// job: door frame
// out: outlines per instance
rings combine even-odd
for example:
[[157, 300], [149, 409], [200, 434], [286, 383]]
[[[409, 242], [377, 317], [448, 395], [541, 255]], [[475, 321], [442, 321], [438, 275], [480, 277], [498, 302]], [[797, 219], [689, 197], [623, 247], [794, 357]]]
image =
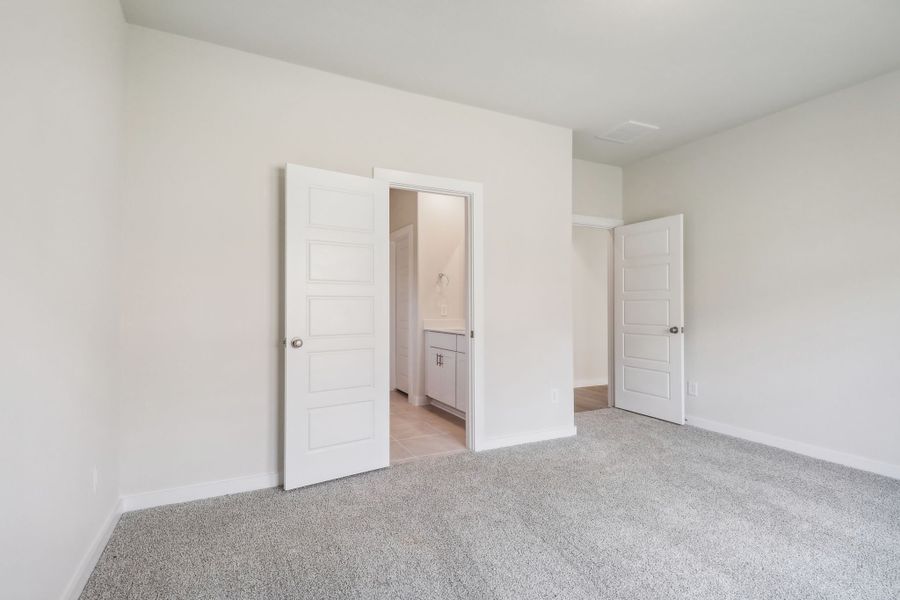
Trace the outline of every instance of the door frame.
[[608, 382], [607, 386], [608, 404], [610, 408], [615, 407], [615, 334], [614, 330], [615, 320], [615, 307], [614, 254], [615, 250], [614, 233], [615, 228], [624, 224], [624, 219], [599, 217], [585, 215], [573, 214], [573, 227], [607, 230], [610, 236], [610, 250], [607, 257], [607, 268], [608, 278], [607, 285], [608, 319], [607, 329], [608, 361]]
[[484, 243], [483, 214], [484, 195], [482, 183], [375, 167], [373, 171], [373, 179], [388, 182], [389, 188], [465, 197], [467, 205], [466, 217], [467, 221], [467, 326], [469, 347], [467, 354], [469, 373], [468, 409], [466, 413], [466, 444], [468, 449], [477, 451], [485, 448], [485, 415], [483, 403], [485, 387], [485, 360]]
[[395, 248], [396, 241], [403, 237], [408, 237], [409, 241], [408, 266], [409, 270], [408, 291], [409, 297], [408, 324], [409, 335], [407, 340], [408, 352], [408, 360], [407, 372], [410, 379], [407, 383], [407, 394], [412, 396], [415, 389], [413, 378], [418, 376], [418, 369], [416, 364], [417, 348], [415, 333], [418, 314], [417, 274], [417, 245], [415, 241], [415, 228], [414, 224], [408, 224], [390, 233], [391, 262], [390, 277], [391, 291], [390, 295], [391, 341], [391, 374], [390, 378], [392, 389], [396, 389], [396, 374], [397, 370], [396, 355], [396, 266]]

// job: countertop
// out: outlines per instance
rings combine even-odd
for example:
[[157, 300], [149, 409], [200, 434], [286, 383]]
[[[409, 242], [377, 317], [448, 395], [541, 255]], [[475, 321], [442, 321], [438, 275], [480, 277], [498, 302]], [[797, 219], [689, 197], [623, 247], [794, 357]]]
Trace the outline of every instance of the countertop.
[[426, 327], [423, 331], [429, 331], [433, 332], [450, 334], [457, 335], [465, 335], [465, 328], [454, 328], [432, 327]]

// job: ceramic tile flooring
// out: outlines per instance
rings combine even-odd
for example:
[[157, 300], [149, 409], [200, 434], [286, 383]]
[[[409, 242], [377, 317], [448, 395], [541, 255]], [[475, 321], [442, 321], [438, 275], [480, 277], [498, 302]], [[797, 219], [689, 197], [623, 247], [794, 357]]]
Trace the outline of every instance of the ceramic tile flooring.
[[391, 392], [390, 409], [390, 456], [391, 464], [397, 464], [414, 460], [427, 456], [443, 455], [466, 451], [465, 438], [465, 421], [432, 406], [415, 406], [409, 403], [406, 395], [395, 390]]

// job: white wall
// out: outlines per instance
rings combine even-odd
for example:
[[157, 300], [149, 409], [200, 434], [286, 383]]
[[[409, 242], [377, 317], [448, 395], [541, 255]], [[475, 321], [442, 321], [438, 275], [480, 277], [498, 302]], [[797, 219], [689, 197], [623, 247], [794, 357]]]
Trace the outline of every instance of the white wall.
[[699, 396], [687, 398], [688, 422], [724, 424], [870, 460], [856, 463], [900, 476], [900, 172], [900, 78], [899, 71], [625, 167], [625, 215], [629, 222], [678, 213], [685, 214], [686, 332], [686, 378], [699, 382]]
[[[486, 433], [490, 438], [531, 431], [557, 431], [572, 427], [571, 134], [569, 130], [411, 94], [167, 34], [133, 27], [129, 29], [126, 196], [123, 240], [124, 280], [123, 415], [122, 488], [127, 493], [280, 470], [280, 232], [283, 165], [288, 162], [368, 176], [375, 166], [483, 182], [485, 190], [485, 230], [486, 330], [480, 333], [486, 357]], [[560, 389], [560, 403], [550, 403], [551, 388]]]
[[407, 225], [417, 225], [417, 215], [418, 207], [417, 198], [418, 194], [414, 191], [397, 189], [390, 189], [390, 231], [393, 232]]
[[573, 210], [574, 214], [611, 218], [620, 218], [623, 213], [623, 171], [621, 167], [584, 160], [575, 158], [573, 162]]
[[[419, 312], [421, 320], [440, 321], [457, 324], [466, 320], [466, 200], [461, 197], [429, 193], [418, 193], [418, 222], [419, 230], [417, 251], [418, 259]], [[449, 283], [438, 284], [438, 273], [444, 273], [449, 279]], [[446, 306], [447, 315], [441, 315], [441, 306]]]
[[[0, 394], [2, 409], [0, 420], [0, 597], [22, 599], [54, 599], [79, 593], [81, 567], [89, 568], [92, 546], [108, 524], [118, 500], [115, 426], [116, 404], [115, 394], [117, 303], [116, 263], [117, 249], [125, 26], [118, 1], [84, 1], [3, 2], [0, 21], [0, 192]], [[99, 475], [97, 491], [93, 492], [92, 471], [96, 467]]]

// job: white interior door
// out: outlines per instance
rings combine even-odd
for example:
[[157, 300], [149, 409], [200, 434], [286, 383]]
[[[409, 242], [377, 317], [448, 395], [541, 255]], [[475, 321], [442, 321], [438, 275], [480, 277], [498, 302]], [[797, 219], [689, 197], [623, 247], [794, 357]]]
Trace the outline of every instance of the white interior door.
[[684, 424], [683, 247], [683, 214], [615, 227], [614, 245], [615, 249], [615, 407], [680, 424]]
[[407, 225], [391, 234], [393, 253], [393, 298], [394, 312], [393, 316], [394, 330], [392, 353], [394, 360], [395, 379], [392, 385], [399, 390], [411, 395], [410, 383], [412, 379], [411, 367], [412, 363], [412, 314], [414, 290], [413, 285], [413, 225]]
[[288, 164], [286, 171], [285, 239], [285, 343], [284, 488], [289, 489], [389, 466], [389, 207], [388, 184], [373, 179]]

